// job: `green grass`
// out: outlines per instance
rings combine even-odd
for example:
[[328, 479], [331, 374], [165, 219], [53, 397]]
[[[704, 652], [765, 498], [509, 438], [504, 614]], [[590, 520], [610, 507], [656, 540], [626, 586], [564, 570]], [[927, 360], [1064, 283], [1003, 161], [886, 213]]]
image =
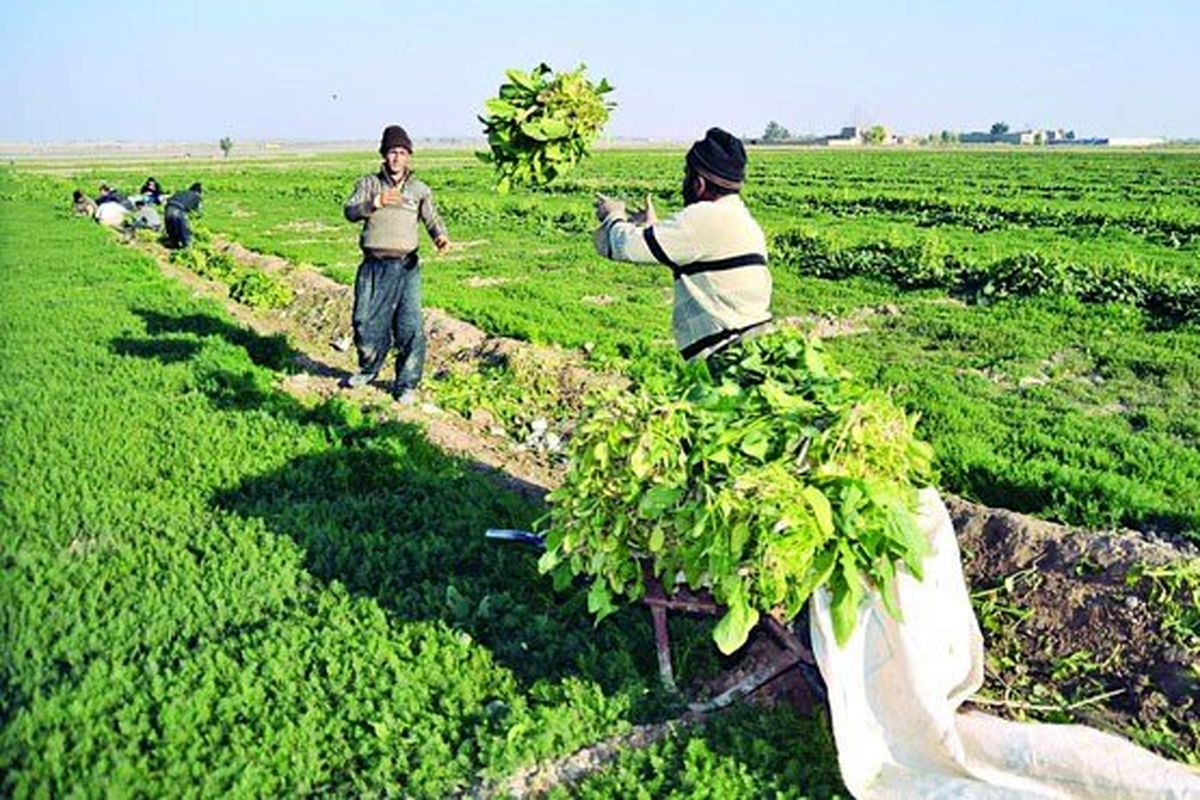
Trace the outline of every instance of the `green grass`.
[[[0, 664], [0, 791], [9, 796], [392, 794], [437, 798], [544, 758], [559, 756], [672, 710], [672, 701], [657, 693], [649, 622], [639, 608], [593, 631], [582, 593], [554, 596], [528, 552], [483, 541], [488, 525], [525, 527], [542, 510], [500, 490], [463, 461], [442, 455], [413, 426], [378, 422], [374, 413], [338, 401], [305, 408], [275, 387], [290, 358], [286, 341], [256, 336], [163, 277], [149, 257], [118, 245], [107, 231], [54, 209], [57, 187], [0, 174], [0, 596], [3, 660]], [[677, 625], [681, 673], [693, 676], [717, 668], [697, 626]], [[834, 758], [826, 737], [796, 726], [796, 751], [819, 753], [814, 770], [827, 775]], [[770, 781], [769, 768], [742, 754], [729, 763], [755, 781]], [[729, 721], [735, 740], [761, 741], [766, 734], [750, 722]]]

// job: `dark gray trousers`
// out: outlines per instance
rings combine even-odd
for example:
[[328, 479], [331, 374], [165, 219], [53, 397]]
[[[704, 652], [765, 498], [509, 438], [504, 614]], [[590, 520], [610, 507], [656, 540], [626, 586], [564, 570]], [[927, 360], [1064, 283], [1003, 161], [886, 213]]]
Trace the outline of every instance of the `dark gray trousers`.
[[352, 318], [360, 371], [373, 375], [381, 372], [393, 343], [397, 352], [395, 391], [418, 387], [422, 375], [426, 346], [421, 313], [421, 275], [417, 254], [413, 253], [403, 259], [382, 259], [366, 256], [358, 270], [355, 285], [354, 307]]
[[190, 246], [192, 241], [192, 235], [186, 211], [176, 206], [168, 205], [165, 211], [165, 225], [168, 241], [168, 247], [175, 248], [186, 248]]

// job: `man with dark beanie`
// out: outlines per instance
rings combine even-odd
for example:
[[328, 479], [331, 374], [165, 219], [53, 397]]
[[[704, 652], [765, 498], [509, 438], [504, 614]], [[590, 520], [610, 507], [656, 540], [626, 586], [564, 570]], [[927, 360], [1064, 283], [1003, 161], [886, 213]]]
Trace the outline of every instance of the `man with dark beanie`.
[[422, 375], [426, 347], [421, 314], [421, 284], [418, 254], [418, 221], [423, 224], [439, 253], [449, 246], [448, 234], [435, 208], [431, 189], [413, 176], [409, 168], [413, 145], [406, 131], [398, 125], [388, 125], [383, 132], [379, 150], [383, 160], [380, 172], [360, 178], [343, 209], [347, 221], [364, 223], [359, 241], [364, 257], [357, 273], [352, 321], [360, 371], [344, 383], [351, 388], [369, 384], [381, 370], [394, 343], [398, 351], [393, 393], [402, 403], [411, 404]]
[[739, 339], [766, 331], [769, 327], [772, 284], [764, 235], [738, 195], [745, 181], [746, 152], [740, 140], [720, 128], [712, 128], [687, 151], [682, 190], [685, 208], [669, 219], [658, 222], [648, 196], [645, 217], [630, 219], [623, 202], [599, 196], [595, 210], [601, 223], [594, 240], [599, 254], [612, 260], [661, 264], [671, 269], [674, 281], [673, 333], [681, 355], [688, 360], [703, 358], [714, 364], [713, 356]]
[[195, 182], [185, 191], [174, 194], [167, 200], [165, 208], [165, 226], [167, 237], [167, 246], [171, 248], [186, 248], [190, 246], [192, 239], [192, 233], [189, 225], [188, 212], [195, 211], [200, 208], [202, 189], [200, 182]]

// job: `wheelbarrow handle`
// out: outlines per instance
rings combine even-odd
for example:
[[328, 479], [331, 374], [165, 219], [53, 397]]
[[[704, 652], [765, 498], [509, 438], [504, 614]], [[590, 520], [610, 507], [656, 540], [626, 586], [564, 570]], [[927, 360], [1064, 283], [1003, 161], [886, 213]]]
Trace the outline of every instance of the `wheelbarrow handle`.
[[545, 535], [522, 530], [506, 529], [489, 529], [485, 531], [485, 538], [505, 541], [510, 541], [545, 550]]

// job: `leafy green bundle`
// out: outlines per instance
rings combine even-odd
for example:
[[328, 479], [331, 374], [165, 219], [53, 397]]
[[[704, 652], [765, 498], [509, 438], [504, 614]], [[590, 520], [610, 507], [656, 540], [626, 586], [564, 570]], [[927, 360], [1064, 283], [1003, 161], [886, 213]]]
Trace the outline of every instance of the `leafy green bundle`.
[[528, 73], [514, 69], [506, 70], [508, 82], [501, 84], [497, 97], [486, 101], [487, 116], [481, 116], [490, 150], [476, 154], [483, 162], [494, 164], [498, 175], [496, 189], [503, 194], [514, 185], [541, 186], [568, 172], [586, 155], [609, 116], [613, 104], [603, 99], [613, 89], [603, 78], [597, 85], [584, 76], [586, 67], [582, 65], [572, 72], [555, 72], [544, 62]]
[[721, 652], [729, 654], [742, 646], [763, 612], [787, 622], [799, 612], [814, 589], [826, 584], [831, 591], [835, 636], [843, 644], [853, 631], [859, 605], [868, 591], [878, 590], [894, 616], [893, 586], [898, 560], [918, 579], [927, 544], [915, 521], [917, 489], [932, 478], [932, 449], [914, 435], [915, 422], [883, 392], [862, 387], [828, 366], [819, 341], [783, 330], [737, 344], [719, 380], [701, 366], [645, 379], [635, 388], [594, 395], [571, 443], [571, 466], [563, 484], [551, 494], [547, 549], [538, 566], [562, 588], [577, 574], [593, 578], [587, 604], [598, 620], [615, 610], [615, 597], [636, 601], [646, 592], [646, 570], [671, 590], [681, 581], [694, 590], [708, 589], [727, 610], [712, 634]]

